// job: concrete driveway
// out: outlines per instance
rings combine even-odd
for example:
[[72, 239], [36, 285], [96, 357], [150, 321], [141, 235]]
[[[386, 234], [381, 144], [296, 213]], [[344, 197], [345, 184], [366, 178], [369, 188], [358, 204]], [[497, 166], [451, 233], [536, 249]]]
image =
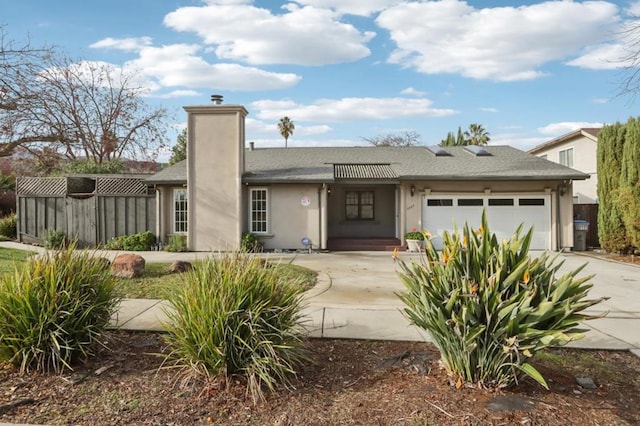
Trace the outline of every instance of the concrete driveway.
[[[336, 253], [298, 255], [293, 258], [294, 263], [325, 273], [330, 281], [322, 293], [309, 299], [309, 311], [316, 328], [312, 333], [325, 337], [353, 337], [407, 340], [428, 340], [429, 336], [415, 327], [411, 327], [401, 313], [403, 306], [395, 294], [404, 289], [398, 277], [399, 266], [393, 262], [391, 254], [387, 252], [342, 252]], [[594, 286], [590, 292], [590, 298], [609, 297], [610, 299], [591, 308], [588, 312], [595, 315], [607, 313], [606, 317], [586, 322], [585, 326], [591, 330], [584, 339], [571, 343], [575, 347], [610, 349], [640, 349], [640, 267], [575, 253], [561, 253], [558, 260], [565, 261], [559, 273], [569, 272], [586, 263], [586, 267], [579, 276], [595, 275], [591, 281]], [[401, 258], [406, 261], [417, 259], [416, 255], [402, 253]], [[538, 256], [540, 252], [532, 252], [531, 256]], [[317, 329], [319, 323], [322, 329]]]

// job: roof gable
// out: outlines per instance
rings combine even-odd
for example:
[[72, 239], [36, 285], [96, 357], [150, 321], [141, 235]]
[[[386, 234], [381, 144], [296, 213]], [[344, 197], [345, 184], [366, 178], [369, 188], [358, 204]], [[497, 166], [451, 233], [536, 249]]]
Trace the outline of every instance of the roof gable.
[[546, 150], [558, 145], [579, 137], [584, 137], [597, 143], [597, 138], [602, 128], [582, 128], [566, 134], [544, 143], [537, 146], [528, 151], [531, 154], [535, 154]]

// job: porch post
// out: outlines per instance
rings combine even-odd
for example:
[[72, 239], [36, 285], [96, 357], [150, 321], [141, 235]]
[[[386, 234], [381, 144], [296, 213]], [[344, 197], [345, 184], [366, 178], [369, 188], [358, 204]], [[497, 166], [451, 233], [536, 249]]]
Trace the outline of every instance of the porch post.
[[404, 237], [404, 233], [406, 229], [406, 192], [403, 185], [401, 183], [397, 189], [397, 193], [399, 193], [399, 201], [400, 205], [399, 214], [399, 222], [400, 228], [398, 232], [398, 236], [397, 237], [401, 239], [401, 244], [405, 244]]
[[320, 250], [327, 250], [327, 241], [328, 219], [328, 210], [327, 206], [328, 202], [328, 187], [326, 184], [322, 184], [320, 191]]

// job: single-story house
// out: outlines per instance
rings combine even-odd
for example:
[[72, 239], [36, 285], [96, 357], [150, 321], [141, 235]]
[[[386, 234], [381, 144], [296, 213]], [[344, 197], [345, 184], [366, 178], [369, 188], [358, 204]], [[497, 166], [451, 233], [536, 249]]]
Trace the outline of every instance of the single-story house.
[[157, 233], [163, 240], [176, 233], [186, 234], [189, 250], [202, 251], [238, 249], [243, 232], [252, 232], [260, 237], [266, 250], [307, 248], [336, 250], [347, 249], [378, 249], [404, 244], [404, 234], [415, 229], [425, 229], [436, 235], [468, 222], [475, 227], [479, 226], [483, 208], [487, 213], [491, 229], [500, 237], [509, 237], [520, 223], [535, 229], [532, 248], [556, 250], [573, 247], [573, 226], [572, 183], [589, 178], [587, 174], [508, 146], [466, 147], [349, 147], [255, 148], [252, 143], [245, 145], [245, 118], [247, 111], [242, 105], [217, 104], [186, 107], [188, 135], [187, 160], [165, 169], [146, 180], [157, 190]]
[[581, 128], [539, 145], [528, 151], [529, 153], [572, 168], [583, 172], [589, 175], [591, 179], [574, 182], [573, 191], [574, 204], [597, 204], [597, 150], [598, 136], [601, 128]]

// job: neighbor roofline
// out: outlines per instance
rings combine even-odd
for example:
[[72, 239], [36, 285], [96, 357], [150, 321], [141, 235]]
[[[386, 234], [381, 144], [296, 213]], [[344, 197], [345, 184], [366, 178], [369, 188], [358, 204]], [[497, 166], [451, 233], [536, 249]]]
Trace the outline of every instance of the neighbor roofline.
[[583, 136], [593, 141], [594, 142], [598, 142], [598, 137], [591, 132], [599, 133], [602, 128], [582, 128], [574, 131], [561, 136], [539, 145], [531, 149], [527, 152], [531, 154], [535, 154], [539, 152], [575, 138], [579, 136]]

